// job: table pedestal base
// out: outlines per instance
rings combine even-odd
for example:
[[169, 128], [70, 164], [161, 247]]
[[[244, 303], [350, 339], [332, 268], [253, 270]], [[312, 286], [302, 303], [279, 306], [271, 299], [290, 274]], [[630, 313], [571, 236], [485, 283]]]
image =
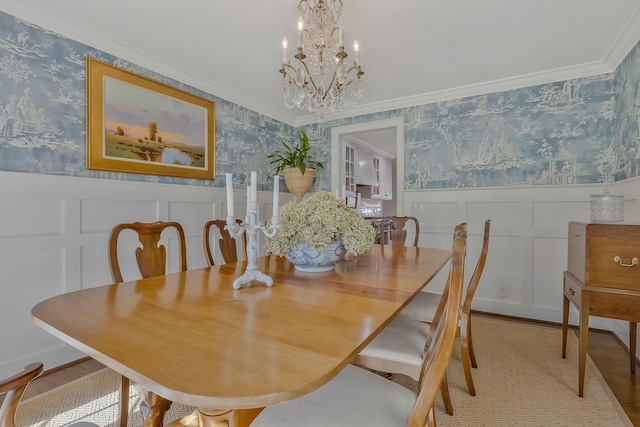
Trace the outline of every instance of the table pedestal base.
[[230, 410], [212, 410], [198, 409], [189, 415], [164, 425], [166, 427], [249, 427], [252, 422], [262, 410], [261, 407], [256, 409]]
[[146, 427], [161, 427], [163, 424], [164, 415], [170, 408], [172, 402], [140, 386], [136, 383], [135, 385], [141, 397], [141, 402], [139, 406], [142, 413], [144, 425]]

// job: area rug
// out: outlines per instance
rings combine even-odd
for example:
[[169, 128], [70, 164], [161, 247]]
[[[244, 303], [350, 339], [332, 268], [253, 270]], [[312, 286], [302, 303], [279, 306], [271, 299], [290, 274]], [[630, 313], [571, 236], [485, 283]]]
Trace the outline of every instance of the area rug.
[[[110, 369], [105, 368], [48, 392], [23, 401], [16, 412], [16, 423], [18, 427], [28, 426], [49, 427], [61, 427], [80, 421], [92, 422], [100, 426], [117, 427], [119, 418], [118, 407], [120, 375]], [[139, 427], [143, 425], [142, 413], [138, 409], [137, 404], [139, 400], [137, 390], [131, 385], [130, 390], [130, 398], [128, 427]], [[180, 418], [193, 412], [194, 408], [174, 403], [165, 416], [165, 423]]]
[[[473, 336], [479, 368], [472, 370], [477, 396], [473, 397], [468, 394], [457, 346], [448, 370], [448, 380], [454, 408], [454, 416], [445, 414], [440, 395], [435, 403], [438, 427], [457, 426], [481, 427], [576, 426], [632, 426], [592, 361], [587, 357], [584, 398], [578, 397], [578, 340], [573, 333], [569, 334], [567, 359], [561, 359], [561, 329], [475, 315], [473, 319]], [[109, 369], [105, 369], [23, 402], [17, 413], [18, 426], [65, 426], [77, 421], [91, 421], [102, 426], [117, 427], [118, 375]], [[142, 426], [142, 417], [136, 406], [137, 397], [132, 387], [131, 413], [128, 426]], [[192, 408], [175, 403], [165, 419], [165, 423], [191, 413]], [[407, 377], [398, 374], [393, 380], [415, 389], [415, 383]]]
[[438, 427], [457, 426], [489, 427], [504, 426], [532, 427], [547, 426], [633, 426], [592, 361], [587, 355], [584, 398], [578, 397], [578, 339], [573, 332], [569, 334], [566, 360], [561, 357], [561, 329], [475, 315], [472, 319], [474, 347], [479, 368], [471, 369], [477, 396], [469, 396], [461, 363], [458, 339], [447, 373], [454, 411], [454, 416], [446, 415], [440, 395], [436, 403], [436, 419]]

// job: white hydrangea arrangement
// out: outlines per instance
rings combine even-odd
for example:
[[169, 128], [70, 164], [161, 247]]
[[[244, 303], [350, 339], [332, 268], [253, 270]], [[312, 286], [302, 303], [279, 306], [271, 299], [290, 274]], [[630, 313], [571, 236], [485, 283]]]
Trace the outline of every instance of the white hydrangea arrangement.
[[375, 233], [373, 227], [359, 216], [354, 210], [347, 208], [344, 202], [335, 198], [331, 193], [322, 191], [313, 194], [298, 203], [290, 202], [280, 207], [280, 228], [274, 237], [266, 239], [265, 247], [267, 251], [280, 256], [286, 255], [290, 248], [301, 242], [306, 244], [316, 250], [325, 249], [340, 237], [347, 252], [354, 255], [361, 255], [366, 253], [373, 243]]

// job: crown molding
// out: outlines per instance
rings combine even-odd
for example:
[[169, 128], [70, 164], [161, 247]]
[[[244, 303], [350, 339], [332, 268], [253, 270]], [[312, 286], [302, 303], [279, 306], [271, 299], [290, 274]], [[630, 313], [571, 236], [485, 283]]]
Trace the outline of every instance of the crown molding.
[[640, 40], [640, 7], [631, 18], [629, 23], [622, 32], [619, 38], [615, 40], [610, 49], [608, 54], [605, 57], [605, 61], [611, 68], [615, 70], [636, 46]]

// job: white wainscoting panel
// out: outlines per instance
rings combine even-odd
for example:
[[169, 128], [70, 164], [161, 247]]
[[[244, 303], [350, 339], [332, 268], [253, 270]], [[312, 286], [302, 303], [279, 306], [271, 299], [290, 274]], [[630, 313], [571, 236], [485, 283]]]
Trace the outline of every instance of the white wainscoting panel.
[[144, 222], [150, 222], [157, 221], [159, 216], [159, 204], [157, 200], [93, 200], [81, 199], [81, 215], [82, 219], [80, 232], [83, 234], [100, 233], [109, 233], [112, 228], [117, 224], [127, 222], [131, 222], [134, 217], [135, 221]]
[[522, 215], [523, 204], [519, 202], [496, 202], [484, 201], [482, 202], [471, 202], [466, 204], [466, 213], [465, 217], [469, 227], [474, 227], [480, 225], [480, 232], [483, 233], [483, 224], [486, 219], [490, 219], [494, 222], [500, 224], [500, 227], [521, 227], [522, 223], [523, 213]]
[[[8, 200], [4, 200], [0, 208], [0, 236], [7, 237], [21, 236], [62, 234], [64, 225], [64, 201], [61, 199], [43, 199], [28, 197], [30, 198], [12, 198]], [[47, 217], [42, 217], [41, 212], [48, 212]]]
[[558, 303], [563, 299], [563, 291], [562, 286], [556, 286], [559, 279], [562, 280], [563, 273], [566, 269], [567, 261], [567, 238], [543, 238], [533, 237], [533, 288], [532, 303], [534, 307], [541, 309], [548, 309], [553, 317], [547, 320], [557, 321], [555, 312], [558, 308]]
[[576, 221], [589, 222], [590, 218], [590, 200], [585, 201], [577, 201], [557, 202], [537, 201], [533, 202], [533, 228], [563, 228], [571, 221]]

